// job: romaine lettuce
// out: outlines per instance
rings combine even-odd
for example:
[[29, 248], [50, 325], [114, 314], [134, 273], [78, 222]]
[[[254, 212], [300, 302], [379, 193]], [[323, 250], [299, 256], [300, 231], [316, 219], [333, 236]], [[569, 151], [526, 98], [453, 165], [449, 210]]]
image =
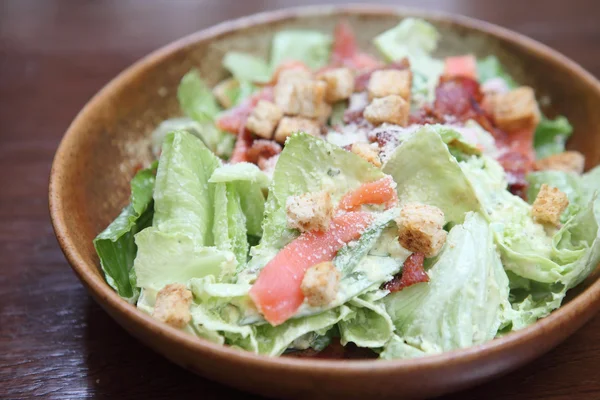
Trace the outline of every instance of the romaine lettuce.
[[201, 78], [198, 71], [194, 69], [187, 73], [182, 79], [178, 88], [177, 94], [181, 109], [186, 115], [196, 121], [201, 126], [193, 126], [194, 134], [202, 139], [206, 146], [218, 156], [228, 158], [232, 152], [235, 136], [225, 132], [220, 131], [214, 124], [214, 119], [220, 111], [220, 109], [212, 92]]
[[94, 245], [100, 259], [101, 266], [108, 284], [115, 289], [120, 296], [131, 303], [135, 303], [139, 295], [139, 290], [136, 283], [135, 271], [132, 267], [137, 253], [137, 247], [134, 240], [134, 235], [138, 232], [151, 225], [154, 213], [152, 195], [155, 183], [156, 162], [151, 167], [138, 172], [131, 182], [131, 191], [130, 204], [125, 207], [117, 218], [102, 232], [94, 240]]
[[273, 38], [271, 50], [270, 66], [273, 71], [276, 68], [282, 63], [286, 61], [298, 61], [302, 62], [312, 69], [317, 69], [326, 65], [329, 62], [332, 40], [331, 36], [317, 31], [305, 30], [287, 30], [276, 33]]
[[417, 284], [387, 296], [383, 299], [388, 313], [395, 325], [397, 336], [389, 346], [395, 346], [399, 344], [398, 340], [416, 350], [409, 351], [405, 347], [402, 351], [386, 348], [382, 357], [387, 358], [425, 353], [432, 354], [485, 342], [494, 338], [504, 319], [505, 310], [510, 309], [508, 301], [508, 280], [495, 247], [493, 234], [486, 220], [477, 213], [467, 213], [464, 224], [453, 227], [448, 236], [446, 245], [429, 270], [430, 282]]
[[350, 342], [355, 343], [358, 347], [377, 348], [381, 348], [391, 339], [395, 329], [393, 322], [387, 312], [385, 306], [380, 299], [387, 293], [385, 291], [369, 292], [362, 296], [351, 299], [348, 303], [349, 307], [354, 310], [354, 314], [338, 323], [341, 336], [341, 344], [345, 345]]
[[568, 120], [564, 116], [560, 116], [553, 120], [543, 117], [536, 129], [534, 137], [534, 146], [537, 158], [543, 158], [551, 155], [560, 153], [565, 151], [565, 144], [568, 138], [571, 136], [573, 129]]
[[252, 82], [265, 83], [270, 80], [272, 71], [267, 62], [260, 58], [251, 54], [234, 51], [230, 51], [226, 53], [222, 62], [224, 67], [240, 82]]
[[461, 223], [466, 212], [480, 210], [479, 202], [471, 185], [463, 173], [455, 158], [451, 154], [438, 133], [436, 128], [429, 126], [424, 126], [403, 142], [398, 147], [383, 167], [383, 171], [392, 176], [397, 184], [398, 195], [401, 204], [409, 202], [418, 202], [439, 207], [444, 213], [447, 222]]

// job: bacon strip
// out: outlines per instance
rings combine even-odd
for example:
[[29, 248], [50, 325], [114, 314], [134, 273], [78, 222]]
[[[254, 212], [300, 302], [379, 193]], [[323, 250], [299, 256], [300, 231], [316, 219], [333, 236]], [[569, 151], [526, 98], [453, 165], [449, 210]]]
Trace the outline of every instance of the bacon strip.
[[384, 285], [384, 289], [388, 290], [391, 292], [396, 292], [418, 283], [425, 282], [429, 282], [429, 277], [425, 271], [423, 266], [425, 257], [423, 253], [413, 253], [405, 260], [403, 267], [402, 272], [396, 275], [388, 282]]
[[335, 67], [339, 67], [343, 66], [355, 69], [367, 69], [376, 67], [382, 64], [381, 62], [369, 54], [360, 52], [356, 39], [349, 24], [345, 20], [336, 25], [334, 32], [334, 39], [331, 59], [330, 64]]

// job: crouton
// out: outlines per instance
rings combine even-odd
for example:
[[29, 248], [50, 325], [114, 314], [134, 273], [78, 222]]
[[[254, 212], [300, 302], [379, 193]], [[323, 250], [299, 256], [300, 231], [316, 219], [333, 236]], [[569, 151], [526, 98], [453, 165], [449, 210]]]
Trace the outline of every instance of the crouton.
[[285, 83], [301, 81], [308, 81], [312, 80], [312, 76], [311, 72], [303, 68], [287, 68], [289, 69], [284, 69], [280, 71], [277, 75], [277, 83]]
[[410, 98], [412, 81], [412, 75], [410, 70], [403, 70], [390, 69], [386, 70], [381, 70], [373, 72], [369, 80], [368, 89], [369, 99], [386, 97], [392, 95], [398, 95], [408, 102], [410, 102]]
[[407, 203], [402, 207], [399, 218], [397, 220], [399, 239], [399, 243], [405, 248], [413, 252], [423, 253], [427, 257], [433, 257], [437, 255], [446, 241], [447, 233], [442, 229], [445, 222], [444, 213], [438, 207], [417, 203]]
[[583, 155], [576, 151], [565, 151], [565, 152], [549, 156], [536, 161], [534, 166], [536, 170], [551, 170], [569, 172], [580, 174], [582, 174], [584, 170], [585, 159]]
[[509, 92], [495, 94], [491, 103], [493, 113], [493, 117], [499, 128], [504, 130], [510, 132], [526, 129], [535, 129], [540, 120], [540, 113], [533, 89], [529, 87], [520, 87]]
[[212, 92], [215, 97], [222, 107], [227, 109], [233, 106], [232, 99], [230, 95], [231, 91], [239, 87], [239, 82], [233, 78], [229, 78], [222, 81], [213, 88]]
[[323, 102], [319, 107], [318, 112], [317, 119], [316, 117], [317, 122], [321, 125], [325, 125], [331, 115], [333, 110], [332, 106], [325, 102]]
[[158, 292], [152, 316], [155, 318], [172, 326], [180, 329], [189, 323], [191, 319], [190, 306], [192, 302], [192, 294], [190, 290], [186, 289], [185, 285], [177, 283], [169, 284], [164, 287]]
[[281, 109], [275, 104], [265, 100], [260, 100], [246, 121], [246, 128], [255, 134], [265, 139], [271, 139], [276, 126], [283, 115]]
[[358, 155], [365, 160], [369, 162], [378, 168], [382, 166], [381, 161], [379, 157], [379, 151], [370, 144], [366, 143], [354, 143], [351, 147], [351, 152]]
[[319, 192], [306, 193], [301, 195], [287, 197], [286, 204], [287, 222], [289, 227], [297, 229], [303, 232], [316, 230], [325, 231], [328, 229], [333, 213], [333, 205], [329, 193], [324, 190]]
[[280, 122], [275, 132], [274, 139], [281, 144], [285, 143], [286, 139], [294, 133], [299, 132], [303, 132], [315, 136], [319, 136], [321, 131], [317, 121], [300, 117], [283, 117]]
[[538, 222], [545, 224], [550, 224], [556, 226], [560, 225], [560, 217], [569, 204], [568, 196], [565, 193], [554, 187], [549, 186], [546, 184], [542, 184], [537, 196], [532, 206], [532, 217]]
[[318, 118], [321, 105], [324, 102], [326, 85], [323, 81], [284, 81], [279, 83], [275, 87], [275, 91], [274, 95], [276, 104], [281, 108], [286, 115], [297, 115], [312, 118]]
[[318, 75], [318, 78], [326, 83], [325, 100], [329, 103], [333, 103], [342, 100], [348, 99], [354, 93], [354, 76], [352, 72], [349, 68], [338, 68], [334, 69], [328, 70]]
[[336, 300], [340, 277], [340, 273], [332, 262], [325, 262], [315, 265], [307, 269], [301, 284], [301, 289], [309, 305], [314, 307], [325, 306]]
[[404, 126], [408, 125], [409, 109], [409, 103], [400, 96], [396, 95], [392, 95], [380, 98], [376, 98], [364, 109], [363, 117], [373, 124], [378, 125], [384, 123], [389, 123]]

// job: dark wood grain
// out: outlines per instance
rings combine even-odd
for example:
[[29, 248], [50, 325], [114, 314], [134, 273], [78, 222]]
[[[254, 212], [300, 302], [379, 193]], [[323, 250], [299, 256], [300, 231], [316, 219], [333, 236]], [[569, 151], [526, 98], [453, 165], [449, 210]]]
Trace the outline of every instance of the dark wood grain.
[[[224, 20], [256, 12], [293, 5], [293, 1], [226, 0], [216, 1], [52, 1], [0, 1], [0, 398], [17, 399], [39, 397], [68, 399], [91, 398], [246, 398], [250, 396], [193, 375], [168, 362], [131, 338], [91, 300], [68, 266], [54, 238], [47, 211], [47, 182], [53, 154], [66, 127], [86, 101], [111, 78], [138, 58], [176, 38]], [[600, 52], [596, 51], [600, 38], [600, 3], [596, 0], [494, 1], [472, 0], [439, 1], [414, 0], [403, 4], [459, 13], [490, 21], [528, 35], [557, 49], [581, 64], [596, 76], [600, 75]], [[510, 375], [469, 391], [453, 395], [450, 399], [600, 399], [600, 315], [551, 353]]]

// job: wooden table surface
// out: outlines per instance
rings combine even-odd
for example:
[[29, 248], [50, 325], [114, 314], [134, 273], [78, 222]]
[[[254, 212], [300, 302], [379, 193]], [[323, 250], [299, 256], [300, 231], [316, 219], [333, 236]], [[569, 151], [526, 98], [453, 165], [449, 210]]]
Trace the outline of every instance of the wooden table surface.
[[[67, 399], [84, 398], [248, 398], [252, 397], [196, 376], [168, 362], [129, 336], [91, 299], [70, 269], [57, 244], [49, 219], [47, 203], [48, 176], [54, 152], [67, 126], [87, 100], [117, 73], [147, 53], [177, 38], [221, 21], [261, 11], [294, 5], [292, 0], [149, 1], [115, 1], [0, 0], [0, 399], [15, 399], [39, 397]], [[492, 1], [478, 0], [416, 1], [393, 2], [459, 13], [493, 22], [530, 36], [557, 49], [581, 64], [595, 75], [600, 77], [600, 0]], [[455, 399], [600, 399], [600, 319], [599, 315], [554, 351], [510, 375], [474, 389], [448, 397]]]

